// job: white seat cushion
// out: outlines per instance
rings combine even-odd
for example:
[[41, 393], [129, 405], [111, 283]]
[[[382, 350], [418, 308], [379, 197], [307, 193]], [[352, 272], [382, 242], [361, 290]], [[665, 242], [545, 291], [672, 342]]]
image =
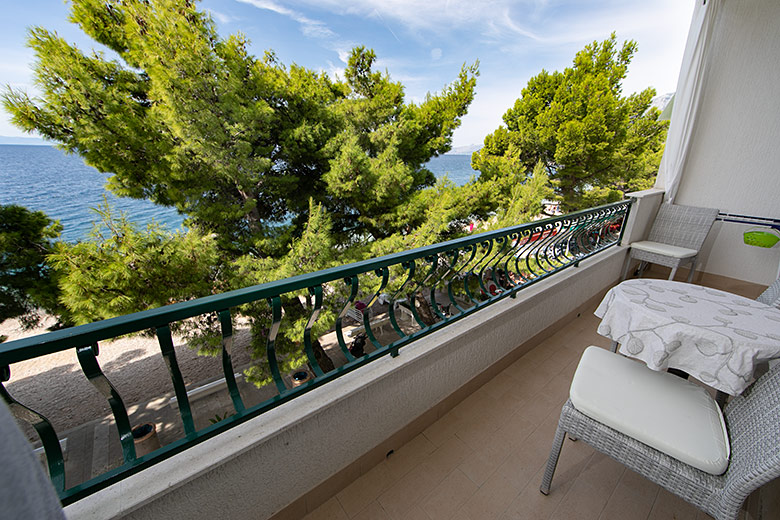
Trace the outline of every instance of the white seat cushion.
[[696, 250], [650, 241], [640, 241], [638, 242], [631, 243], [632, 248], [656, 254], [682, 259], [697, 256], [697, 251]]
[[575, 408], [585, 415], [687, 464], [713, 475], [721, 475], [728, 466], [730, 451], [726, 426], [720, 409], [705, 388], [666, 372], [653, 371], [643, 364], [591, 345], [583, 354], [573, 379], [570, 391], [570, 399]]

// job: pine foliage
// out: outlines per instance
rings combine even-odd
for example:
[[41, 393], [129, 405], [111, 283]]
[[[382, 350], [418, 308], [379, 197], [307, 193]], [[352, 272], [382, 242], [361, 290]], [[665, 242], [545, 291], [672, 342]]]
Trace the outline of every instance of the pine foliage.
[[52, 221], [41, 211], [32, 211], [17, 205], [0, 205], [0, 322], [10, 318], [19, 318], [23, 326], [32, 327], [40, 322], [40, 310], [61, 315], [62, 310], [57, 299], [57, 282], [50, 268], [46, 263], [46, 257], [52, 250], [54, 241], [60, 234], [61, 226], [58, 222]]
[[566, 210], [576, 210], [622, 199], [624, 192], [648, 188], [652, 185], [659, 165], [669, 121], [658, 121], [659, 111], [649, 105], [655, 93], [652, 87], [627, 97], [622, 95], [622, 82], [638, 45], [629, 40], [618, 49], [614, 32], [609, 39], [588, 45], [574, 57], [573, 66], [561, 72], [543, 72], [530, 79], [521, 96], [503, 116], [504, 124], [486, 137], [483, 148], [472, 155], [472, 166], [481, 171], [480, 180], [488, 180], [512, 171], [530, 172], [537, 163], [543, 164]]

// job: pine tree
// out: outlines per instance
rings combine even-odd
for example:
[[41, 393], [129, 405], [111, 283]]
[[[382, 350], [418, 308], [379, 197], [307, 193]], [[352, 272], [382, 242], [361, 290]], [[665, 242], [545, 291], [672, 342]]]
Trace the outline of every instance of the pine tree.
[[626, 191], [648, 188], [654, 181], [663, 148], [669, 121], [658, 121], [659, 111], [649, 106], [655, 92], [652, 87], [627, 97], [622, 96], [622, 82], [638, 45], [629, 40], [618, 50], [614, 32], [609, 39], [588, 45], [576, 55], [572, 66], [561, 72], [543, 72], [530, 79], [521, 96], [503, 116], [504, 124], [485, 138], [484, 147], [472, 156], [472, 166], [481, 171], [480, 180], [490, 180], [509, 171], [530, 172], [538, 162], [544, 166], [556, 192], [562, 198], [564, 209], [575, 210], [621, 199]]

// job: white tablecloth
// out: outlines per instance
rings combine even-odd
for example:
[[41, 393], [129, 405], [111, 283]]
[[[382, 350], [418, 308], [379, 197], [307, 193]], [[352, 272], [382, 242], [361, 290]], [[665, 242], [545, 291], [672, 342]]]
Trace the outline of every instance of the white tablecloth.
[[598, 328], [600, 334], [620, 343], [619, 353], [644, 361], [651, 369], [662, 370], [673, 368], [683, 370], [710, 386], [732, 395], [738, 395], [752, 383], [755, 365], [780, 356], [780, 309], [730, 293], [696, 285], [663, 280], [639, 279], [623, 282], [609, 291], [595, 313], [602, 321]]

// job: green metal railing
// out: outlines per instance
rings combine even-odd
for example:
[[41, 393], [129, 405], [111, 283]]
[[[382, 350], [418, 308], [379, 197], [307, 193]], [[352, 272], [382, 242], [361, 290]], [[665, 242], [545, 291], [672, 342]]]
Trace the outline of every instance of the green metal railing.
[[[517, 292], [619, 242], [630, 207], [629, 200], [575, 213], [471, 236], [408, 251], [102, 321], [10, 342], [0, 345], [0, 392], [17, 419], [35, 427], [44, 448], [51, 478], [64, 505], [73, 502], [273, 408], [384, 355], [397, 356], [401, 347], [503, 298], [515, 296]], [[123, 464], [88, 481], [70, 486], [65, 480], [65, 464], [57, 435], [46, 417], [16, 401], [3, 384], [11, 379], [11, 364], [74, 348], [84, 374], [109, 403], [122, 446]], [[154, 331], [171, 378], [185, 435], [145, 456], [136, 456], [128, 413], [121, 396], [100, 368], [98, 343], [102, 341], [146, 330]], [[177, 360], [170, 326], [179, 321], [210, 314], [217, 316], [222, 336], [222, 367], [235, 414], [205, 428], [196, 429], [186, 387]], [[246, 407], [235, 379], [231, 353], [234, 323], [242, 305], [267, 302], [266, 365], [277, 394], [256, 406]], [[305, 307], [309, 313], [300, 342], [308, 370], [314, 373], [312, 379], [297, 388], [281, 373], [276, 345], [285, 314], [283, 297], [303, 291], [309, 296]], [[314, 354], [312, 330], [326, 304], [335, 309], [333, 329], [346, 363], [324, 372]], [[361, 317], [368, 353], [348, 345], [347, 316]], [[389, 334], [380, 335], [370, 309], [379, 307], [379, 299], [386, 302], [385, 323], [393, 327]], [[408, 319], [403, 324], [402, 311]]]

